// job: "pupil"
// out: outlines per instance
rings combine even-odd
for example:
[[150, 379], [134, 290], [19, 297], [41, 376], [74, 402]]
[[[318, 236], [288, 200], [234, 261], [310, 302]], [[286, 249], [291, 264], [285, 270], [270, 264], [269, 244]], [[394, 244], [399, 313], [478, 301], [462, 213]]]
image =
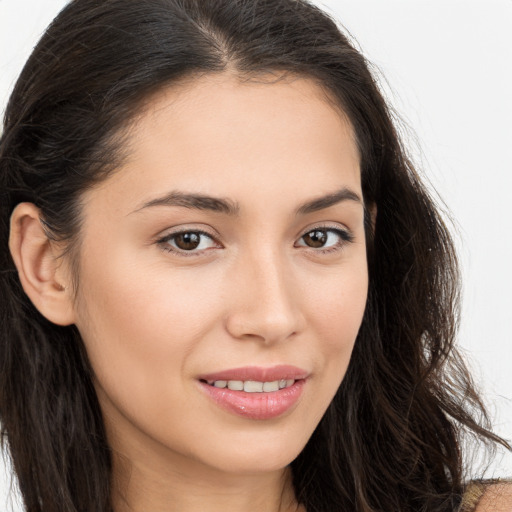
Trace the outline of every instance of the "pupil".
[[325, 231], [316, 230], [308, 233], [303, 237], [307, 245], [311, 246], [316, 248], [324, 246], [327, 241], [327, 235]]
[[196, 233], [183, 233], [176, 236], [175, 241], [177, 247], [183, 250], [190, 250], [194, 249], [198, 247], [200, 243], [200, 235]]

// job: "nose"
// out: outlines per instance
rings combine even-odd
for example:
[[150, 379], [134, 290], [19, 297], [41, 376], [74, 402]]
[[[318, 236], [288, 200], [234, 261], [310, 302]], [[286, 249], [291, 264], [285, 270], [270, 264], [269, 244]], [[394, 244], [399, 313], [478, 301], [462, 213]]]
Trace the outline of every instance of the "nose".
[[231, 335], [237, 339], [254, 340], [267, 344], [271, 344], [283, 341], [298, 334], [304, 329], [305, 321], [301, 305], [301, 299], [292, 270], [278, 254], [263, 255], [259, 252], [239, 262], [233, 270], [232, 286], [230, 288], [231, 303], [226, 322], [226, 328]]

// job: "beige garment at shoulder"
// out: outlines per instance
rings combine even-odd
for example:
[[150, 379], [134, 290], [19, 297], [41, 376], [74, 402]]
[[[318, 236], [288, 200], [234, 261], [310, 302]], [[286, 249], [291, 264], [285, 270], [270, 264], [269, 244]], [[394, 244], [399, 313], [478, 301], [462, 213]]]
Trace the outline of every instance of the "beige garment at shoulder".
[[494, 480], [476, 481], [469, 483], [464, 494], [462, 502], [458, 512], [512, 512], [512, 480], [499, 480]]

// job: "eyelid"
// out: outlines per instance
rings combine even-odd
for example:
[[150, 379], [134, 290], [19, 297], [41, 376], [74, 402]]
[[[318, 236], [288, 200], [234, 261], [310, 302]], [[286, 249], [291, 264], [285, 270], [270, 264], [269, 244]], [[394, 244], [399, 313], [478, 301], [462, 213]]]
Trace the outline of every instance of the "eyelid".
[[314, 224], [301, 231], [301, 233], [298, 238], [299, 239], [310, 232], [316, 230], [334, 231], [345, 235], [351, 239], [355, 238], [354, 237], [353, 232], [346, 226], [334, 223], [321, 223], [317, 224]]

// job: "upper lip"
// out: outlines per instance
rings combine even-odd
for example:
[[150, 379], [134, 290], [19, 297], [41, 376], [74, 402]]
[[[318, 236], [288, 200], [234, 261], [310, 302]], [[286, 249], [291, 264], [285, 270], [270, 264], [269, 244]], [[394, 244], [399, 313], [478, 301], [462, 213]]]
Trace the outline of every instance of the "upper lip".
[[228, 381], [232, 380], [243, 381], [248, 381], [271, 382], [279, 380], [297, 380], [304, 379], [309, 375], [306, 370], [290, 365], [278, 365], [271, 367], [262, 367], [250, 366], [223, 370], [218, 372], [200, 375], [198, 380], [211, 381], [217, 381], [221, 380]]

